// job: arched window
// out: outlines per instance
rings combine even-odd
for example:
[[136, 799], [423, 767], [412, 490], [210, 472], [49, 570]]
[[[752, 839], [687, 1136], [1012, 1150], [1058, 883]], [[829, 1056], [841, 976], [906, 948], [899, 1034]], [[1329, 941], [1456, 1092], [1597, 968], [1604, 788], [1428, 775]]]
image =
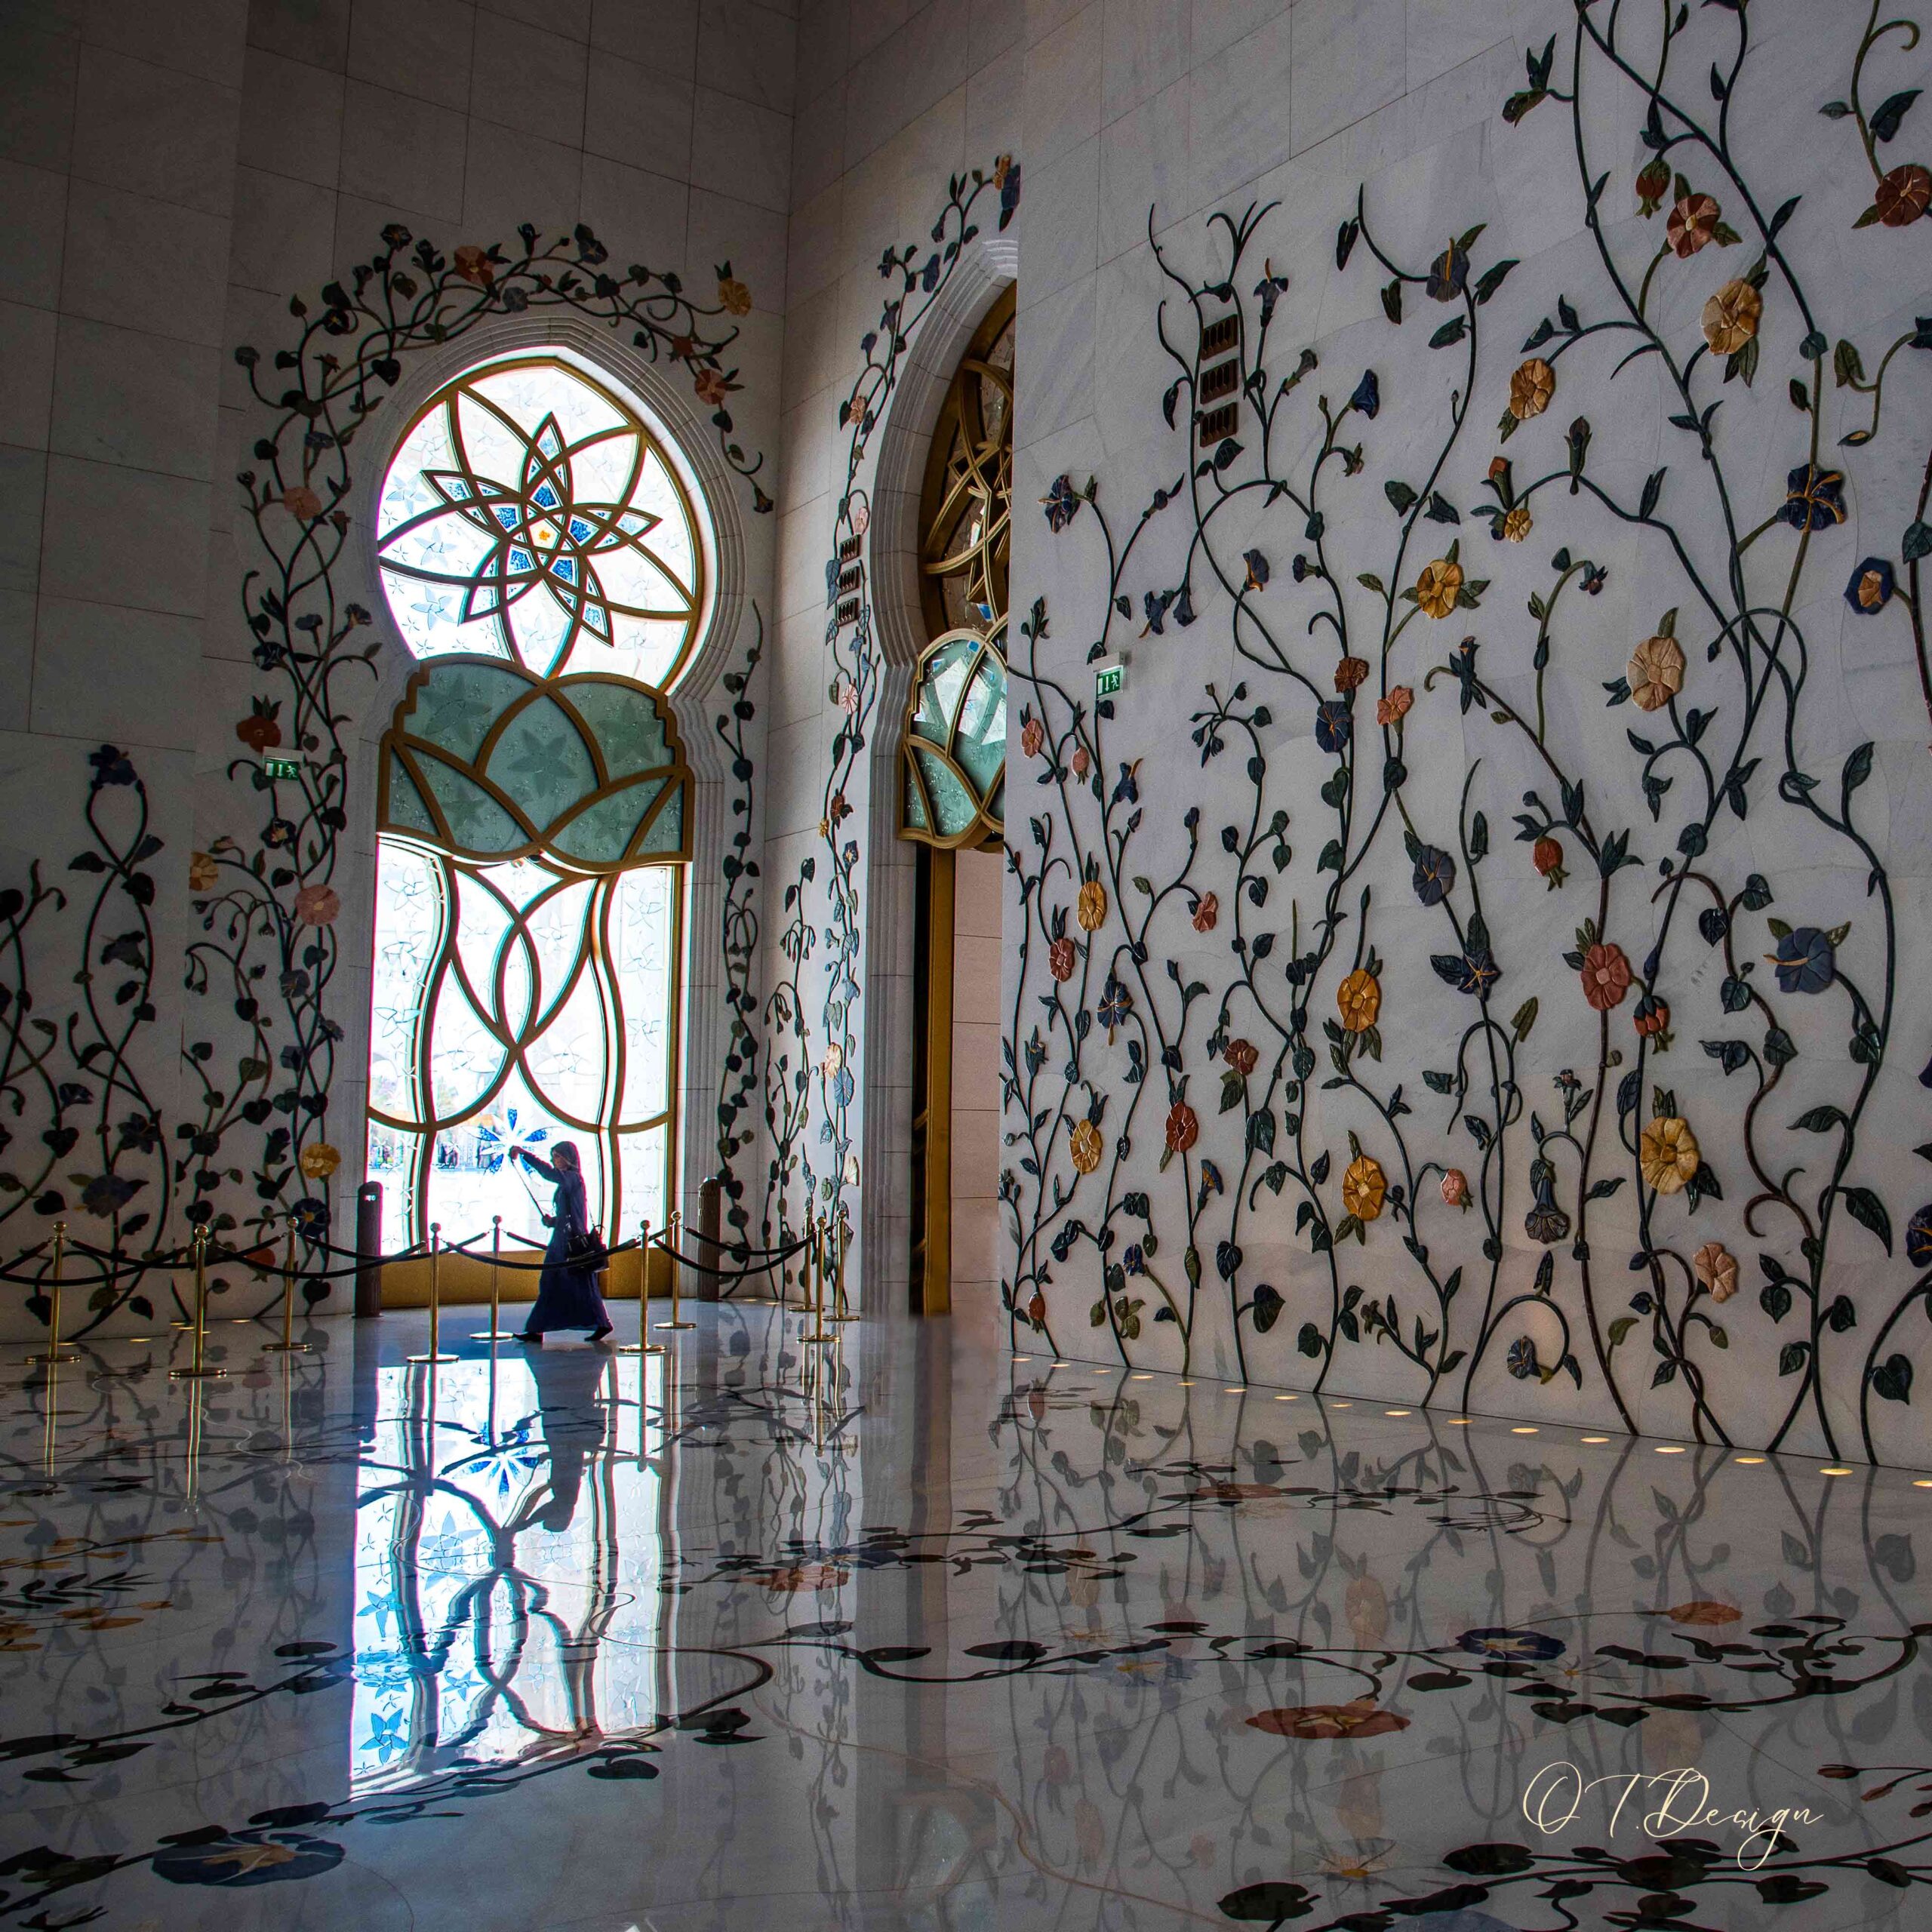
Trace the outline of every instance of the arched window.
[[540, 354], [489, 363], [446, 385], [411, 423], [386, 475], [377, 518], [377, 557], [386, 600], [405, 643], [422, 662], [384, 737], [380, 754], [368, 1169], [385, 1185], [385, 1246], [424, 1239], [432, 1221], [458, 1240], [488, 1229], [495, 1214], [513, 1232], [537, 1235], [537, 1208], [509, 1149], [577, 1142], [595, 1216], [610, 1230], [663, 1217], [675, 1137], [684, 860], [688, 858], [688, 769], [665, 693], [691, 657], [706, 605], [701, 508], [637, 407], [568, 361]]

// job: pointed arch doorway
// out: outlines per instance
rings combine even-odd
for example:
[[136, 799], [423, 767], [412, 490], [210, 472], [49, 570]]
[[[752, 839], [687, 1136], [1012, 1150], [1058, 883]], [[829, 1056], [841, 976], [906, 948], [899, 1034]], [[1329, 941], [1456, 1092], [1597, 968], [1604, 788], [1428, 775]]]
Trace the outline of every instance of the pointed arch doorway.
[[921, 607], [928, 641], [915, 674], [900, 736], [900, 836], [916, 845], [909, 1300], [913, 1313], [948, 1313], [955, 1288], [997, 1290], [1001, 940], [1006, 701], [1005, 641], [1008, 599], [1015, 290], [1010, 285], [995, 302], [960, 360], [936, 425], [921, 495], [920, 568]]

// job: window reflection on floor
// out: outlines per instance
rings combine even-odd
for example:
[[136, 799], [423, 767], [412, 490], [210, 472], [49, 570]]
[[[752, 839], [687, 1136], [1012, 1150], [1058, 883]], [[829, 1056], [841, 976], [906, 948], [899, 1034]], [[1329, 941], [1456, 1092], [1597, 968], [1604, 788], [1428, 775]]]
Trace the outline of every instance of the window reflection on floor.
[[399, 1364], [379, 1371], [380, 1419], [364, 1457], [355, 1521], [355, 1678], [351, 1742], [352, 1789], [358, 1794], [399, 1787], [463, 1761], [500, 1764], [648, 1724], [659, 1709], [657, 1640], [662, 1558], [660, 1477], [650, 1460], [663, 1395], [662, 1358], [615, 1358], [595, 1349], [549, 1349], [493, 1363], [465, 1361], [436, 1371]]

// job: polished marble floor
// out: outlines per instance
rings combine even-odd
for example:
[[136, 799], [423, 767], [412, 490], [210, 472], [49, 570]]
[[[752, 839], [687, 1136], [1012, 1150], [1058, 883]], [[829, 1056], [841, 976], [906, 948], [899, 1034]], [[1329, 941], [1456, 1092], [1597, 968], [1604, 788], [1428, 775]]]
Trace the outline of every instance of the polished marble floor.
[[265, 1355], [259, 1327], [214, 1331], [222, 1379], [171, 1380], [186, 1343], [104, 1343], [54, 1372], [0, 1361], [0, 1927], [236, 1932], [548, 1932], [1260, 1926], [1460, 1932], [1568, 1927], [1920, 1927], [1932, 1921], [1932, 1604], [1915, 1569], [1921, 1537], [1932, 1558], [1932, 1487], [1907, 1472], [1822, 1472], [1818, 1466], [1004, 1356], [975, 1320], [845, 1325], [832, 1349], [806, 1349], [774, 1309], [724, 1306], [648, 1361], [568, 1345], [413, 1366], [421, 1318], [316, 1323], [306, 1354]]

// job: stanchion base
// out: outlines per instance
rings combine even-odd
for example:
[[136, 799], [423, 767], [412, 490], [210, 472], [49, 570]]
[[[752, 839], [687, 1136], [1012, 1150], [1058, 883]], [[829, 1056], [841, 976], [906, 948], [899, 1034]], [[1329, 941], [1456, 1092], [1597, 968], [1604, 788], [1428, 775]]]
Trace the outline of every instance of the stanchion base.
[[802, 1344], [808, 1346], [829, 1345], [837, 1338], [822, 1331], [801, 1335], [798, 1339]]
[[170, 1380], [221, 1379], [226, 1377], [228, 1371], [223, 1367], [210, 1365], [198, 1368], [190, 1367], [170, 1370]]
[[618, 1355], [663, 1355], [667, 1351], [660, 1345], [640, 1343], [616, 1346], [611, 1352]]
[[857, 1321], [862, 1318], [857, 1313], [850, 1312], [841, 1314], [835, 1314], [826, 1318], [830, 1322], [841, 1324]]
[[687, 1331], [694, 1329], [697, 1324], [686, 1321], [664, 1321], [653, 1325], [656, 1331]]
[[263, 1345], [261, 1353], [291, 1353], [312, 1352], [312, 1346], [305, 1342], [291, 1342], [288, 1343], [275, 1343]]
[[493, 1344], [519, 1339], [516, 1331], [506, 1331], [493, 1330], [489, 1331], [474, 1331], [470, 1338], [472, 1341]]
[[454, 1362], [459, 1359], [455, 1355], [447, 1353], [424, 1353], [411, 1355], [405, 1358], [409, 1364], [433, 1365]]
[[51, 1365], [77, 1361], [79, 1358], [77, 1352], [71, 1350], [55, 1349], [30, 1355], [24, 1358], [29, 1364]]

